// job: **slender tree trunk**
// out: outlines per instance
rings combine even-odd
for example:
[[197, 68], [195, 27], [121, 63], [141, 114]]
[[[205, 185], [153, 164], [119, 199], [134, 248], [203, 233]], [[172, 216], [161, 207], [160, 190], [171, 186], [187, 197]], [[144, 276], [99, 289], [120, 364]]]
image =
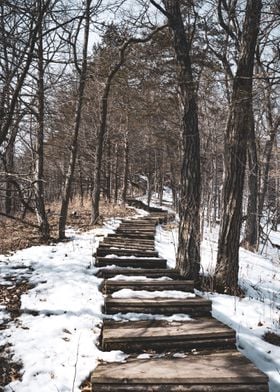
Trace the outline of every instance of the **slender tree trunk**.
[[254, 123], [254, 117], [252, 107], [249, 121], [251, 125], [250, 133], [248, 143], [248, 162], [249, 176], [248, 178], [249, 192], [247, 210], [247, 215], [244, 238], [242, 242], [242, 246], [247, 249], [253, 251], [257, 251], [258, 246], [259, 232], [258, 228], [259, 228], [258, 200], [258, 194], [259, 188], [258, 184], [259, 174], [259, 169], [257, 151], [255, 132]]
[[126, 202], [127, 196], [128, 183], [129, 167], [129, 150], [128, 135], [128, 131], [127, 131], [125, 136], [124, 145], [124, 166], [123, 181], [122, 200], [123, 204], [127, 203]]
[[48, 240], [50, 235], [49, 230], [49, 225], [45, 207], [44, 173], [44, 131], [45, 123], [44, 125], [45, 108], [44, 63], [43, 59], [44, 53], [42, 33], [42, 28], [39, 32], [38, 47], [38, 113], [37, 117], [38, 123], [36, 139], [35, 158], [35, 176], [34, 189], [35, 197], [36, 213], [40, 234], [44, 240]]
[[90, 12], [91, 0], [87, 0], [86, 3], [85, 26], [84, 31], [83, 56], [79, 84], [78, 95], [75, 112], [74, 122], [74, 126], [71, 144], [70, 154], [70, 158], [64, 184], [62, 191], [62, 198], [60, 214], [59, 221], [59, 238], [61, 239], [65, 238], [65, 230], [66, 224], [72, 184], [77, 155], [78, 147], [78, 137], [80, 128], [82, 111], [83, 106], [85, 85], [86, 81], [87, 69], [87, 62], [88, 44], [90, 21]]
[[200, 267], [200, 193], [201, 189], [200, 168], [200, 141], [198, 125], [197, 93], [195, 83], [193, 78], [192, 65], [190, 54], [191, 47], [185, 31], [180, 8], [180, 2], [176, 0], [165, 0], [164, 3], [170, 28], [173, 34], [173, 43], [176, 56], [176, 60], [178, 71], [178, 82], [182, 97], [183, 107], [183, 155], [181, 173], [181, 183], [179, 209], [180, 220], [177, 259], [176, 267], [179, 271], [181, 275], [190, 279], [198, 280]]
[[14, 133], [14, 137], [12, 136], [7, 147], [5, 155], [5, 163], [6, 179], [5, 200], [5, 212], [7, 215], [11, 215], [13, 210], [13, 180], [11, 179], [11, 175], [14, 171], [14, 146], [16, 133]]
[[[280, 223], [280, 199], [279, 195], [280, 187], [280, 182], [279, 177], [275, 177], [275, 189], [274, 208], [274, 212], [272, 222], [272, 230], [277, 232], [278, 226]], [[276, 170], [279, 174], [279, 166], [278, 161], [277, 159], [276, 168]]]
[[11, 126], [13, 122], [13, 118], [16, 108], [19, 96], [23, 86], [31, 64], [34, 56], [34, 50], [38, 37], [38, 32], [40, 31], [43, 21], [44, 16], [51, 4], [51, 0], [46, 0], [39, 11], [39, 13], [37, 8], [31, 19], [29, 41], [29, 46], [25, 46], [25, 61], [22, 65], [22, 69], [19, 72], [19, 76], [16, 84], [11, 91], [13, 91], [11, 97], [9, 106], [6, 110], [5, 120], [0, 122], [0, 146], [5, 142]]
[[114, 203], [117, 203], [118, 199], [119, 184], [118, 177], [119, 159], [119, 153], [118, 144], [116, 144], [115, 147], [115, 168], [114, 175], [115, 179], [114, 198]]
[[237, 69], [233, 84], [232, 100], [226, 132], [225, 159], [225, 175], [223, 205], [223, 212], [219, 237], [217, 263], [215, 272], [216, 286], [218, 291], [230, 293], [235, 293], [238, 289], [239, 253], [239, 246], [242, 217], [242, 201], [245, 169], [246, 165], [246, 159], [247, 143], [251, 127], [250, 120], [250, 116], [252, 104], [252, 81], [254, 62], [254, 56], [260, 20], [262, 0], [248, 0], [243, 27], [241, 46]]
[[82, 165], [81, 160], [82, 159], [78, 158], [79, 177], [79, 181], [80, 199], [80, 206], [83, 207], [84, 207], [84, 189], [83, 180]]
[[106, 171], [106, 197], [108, 202], [110, 203], [111, 201], [111, 185], [112, 181], [111, 176], [111, 159], [112, 161], [111, 152], [111, 144], [110, 140], [108, 140], [107, 151]]
[[261, 188], [260, 192], [259, 207], [259, 223], [263, 214], [264, 206], [265, 199], [267, 194], [268, 186], [269, 173], [271, 160], [273, 148], [276, 138], [278, 128], [280, 124], [280, 117], [278, 117], [274, 125], [273, 126], [272, 115], [270, 108], [268, 108], [269, 113], [269, 117], [270, 133], [269, 138], [266, 143], [265, 147], [264, 156], [264, 167], [263, 171]]

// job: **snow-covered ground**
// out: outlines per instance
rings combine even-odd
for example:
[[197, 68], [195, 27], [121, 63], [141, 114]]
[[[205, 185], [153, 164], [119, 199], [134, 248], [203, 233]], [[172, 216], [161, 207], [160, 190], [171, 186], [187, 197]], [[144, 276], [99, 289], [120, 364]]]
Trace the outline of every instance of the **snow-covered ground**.
[[[1, 256], [0, 271], [0, 283], [13, 285], [3, 278], [16, 271], [23, 277], [27, 278], [36, 286], [22, 297], [22, 314], [16, 322], [10, 322], [9, 329], [3, 330], [0, 345], [11, 343], [15, 354], [14, 359], [23, 362], [23, 374], [22, 381], [14, 381], [4, 391], [29, 392], [61, 392], [78, 391], [81, 383], [96, 365], [98, 360], [115, 361], [123, 360], [125, 356], [122, 352], [117, 351], [109, 353], [100, 351], [96, 345], [102, 322], [102, 313], [103, 297], [99, 290], [100, 279], [95, 276], [94, 259], [93, 255], [100, 239], [107, 233], [111, 232], [120, 223], [116, 219], [100, 229], [81, 234], [68, 230], [67, 235], [71, 237], [70, 241], [48, 246], [36, 246], [16, 252], [11, 256]], [[0, 321], [8, 317], [4, 309], [0, 309]]]
[[[47, 246], [39, 246], [19, 251], [10, 256], [1, 256], [0, 271], [0, 283], [13, 285], [4, 277], [17, 272], [20, 276], [28, 278], [35, 287], [22, 296], [22, 315], [14, 322], [10, 322], [8, 329], [1, 331], [0, 346], [11, 342], [15, 355], [15, 359], [21, 361], [23, 365], [22, 381], [15, 381], [5, 388], [5, 392], [11, 391], [20, 392], [78, 392], [81, 383], [95, 367], [99, 360], [112, 361], [125, 361], [125, 355], [120, 351], [108, 352], [99, 351], [97, 343], [101, 326], [103, 297], [99, 291], [100, 279], [96, 278], [93, 254], [103, 236], [117, 228], [119, 221], [115, 220], [107, 223], [103, 228], [85, 233], [80, 233], [69, 230], [71, 241]], [[240, 249], [240, 282], [248, 295], [242, 299], [235, 297], [210, 293], [201, 293], [213, 301], [213, 315], [237, 331], [238, 348], [270, 377], [270, 392], [280, 392], [280, 348], [264, 341], [261, 336], [267, 331], [280, 333], [280, 268], [279, 251], [269, 245], [262, 256]], [[175, 225], [167, 230], [162, 227], [157, 228], [156, 247], [162, 256], [168, 259], [169, 266], [174, 267], [177, 237], [177, 230]], [[217, 246], [218, 227], [205, 230], [202, 246], [202, 267], [206, 274], [214, 271]], [[134, 320], [151, 318], [155, 319], [188, 320], [189, 315], [177, 315], [166, 317], [155, 315], [129, 314], [125, 315], [114, 315], [115, 320], [129, 319]], [[132, 293], [128, 291], [120, 291], [114, 295], [123, 298], [133, 295], [150, 297], [151, 293]], [[3, 306], [0, 310], [0, 324], [9, 317]], [[280, 232], [273, 233], [273, 241], [280, 244]], [[176, 291], [167, 293], [171, 297], [175, 297], [187, 295]]]
[[[239, 350], [269, 376], [269, 392], [280, 392], [280, 347], [271, 344], [263, 340], [263, 335], [267, 332], [272, 332], [280, 335], [280, 250], [272, 247], [268, 242], [263, 254], [255, 254], [240, 247], [240, 262], [239, 281], [246, 294], [243, 298], [206, 292], [198, 294], [211, 299], [214, 317], [236, 330], [237, 336], [237, 346]], [[201, 247], [201, 270], [207, 275], [212, 275], [215, 269], [217, 251], [219, 226], [213, 228], [206, 227]], [[167, 258], [169, 267], [174, 267], [178, 232], [177, 226], [168, 230], [158, 226], [156, 236], [156, 248], [163, 257]], [[280, 244], [280, 227], [277, 232], [270, 232], [272, 243]]]

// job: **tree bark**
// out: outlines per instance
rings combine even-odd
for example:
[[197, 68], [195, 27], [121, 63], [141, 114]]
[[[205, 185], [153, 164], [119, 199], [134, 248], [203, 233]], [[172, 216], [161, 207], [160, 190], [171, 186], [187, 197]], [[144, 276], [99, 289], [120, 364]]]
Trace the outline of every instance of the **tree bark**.
[[[193, 78], [192, 65], [190, 54], [191, 47], [184, 27], [179, 0], [164, 0], [165, 11], [161, 9], [167, 18], [173, 35], [173, 43], [175, 52], [178, 71], [178, 84], [180, 89], [183, 107], [183, 116], [182, 120], [183, 128], [183, 155], [181, 173], [181, 186], [180, 191], [179, 214], [180, 218], [179, 229], [178, 247], [176, 267], [181, 275], [190, 279], [198, 280], [200, 267], [200, 195], [201, 189], [200, 166], [200, 141], [198, 125], [198, 115], [196, 86]], [[151, 0], [152, 4], [158, 7], [157, 3]]]
[[234, 293], [238, 290], [239, 250], [239, 246], [242, 217], [242, 201], [245, 169], [246, 165], [246, 159], [247, 143], [250, 132], [250, 116], [252, 104], [252, 81], [255, 49], [259, 26], [262, 4], [262, 0], [248, 0], [247, 3], [242, 33], [242, 37], [238, 62], [237, 69], [233, 84], [232, 100], [226, 132], [225, 157], [225, 174], [222, 217], [219, 237], [217, 263], [215, 273], [216, 289], [221, 292]]
[[36, 137], [35, 160], [35, 174], [34, 189], [35, 197], [36, 213], [40, 234], [44, 240], [48, 240], [50, 235], [49, 230], [49, 225], [45, 207], [44, 174], [44, 126], [45, 128], [44, 119], [45, 104], [44, 77], [44, 62], [43, 58], [44, 54], [42, 32], [42, 26], [39, 32], [38, 47], [38, 111], [37, 118], [38, 124]]
[[67, 218], [68, 210], [75, 167], [77, 155], [78, 147], [78, 137], [80, 128], [82, 111], [84, 99], [84, 93], [86, 81], [87, 71], [87, 64], [88, 42], [89, 37], [90, 17], [90, 12], [91, 0], [87, 0], [86, 4], [85, 21], [84, 35], [83, 52], [82, 64], [79, 83], [78, 95], [75, 112], [74, 122], [74, 126], [70, 150], [70, 158], [65, 180], [64, 185], [62, 191], [62, 198], [60, 214], [59, 221], [59, 239], [65, 239], [65, 230]]
[[124, 146], [124, 165], [123, 180], [122, 199], [123, 204], [125, 204], [126, 203], [128, 186], [129, 165], [129, 149], [128, 134], [128, 130], [125, 135]]
[[258, 197], [259, 188], [258, 184], [259, 176], [259, 170], [257, 149], [255, 133], [254, 121], [254, 117], [252, 107], [249, 114], [250, 131], [248, 143], [248, 159], [249, 179], [248, 177], [249, 192], [247, 210], [247, 216], [245, 228], [245, 233], [244, 237], [242, 241], [242, 246], [247, 249], [251, 251], [257, 251], [258, 245], [259, 234], [259, 230]]

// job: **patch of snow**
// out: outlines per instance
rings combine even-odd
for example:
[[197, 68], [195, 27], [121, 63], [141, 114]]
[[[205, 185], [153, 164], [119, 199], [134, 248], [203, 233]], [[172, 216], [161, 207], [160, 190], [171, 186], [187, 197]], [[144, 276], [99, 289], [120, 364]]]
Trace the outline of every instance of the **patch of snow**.
[[165, 276], [164, 276], [157, 278], [149, 278], [145, 276], [131, 276], [121, 275], [117, 275], [113, 277], [108, 279], [110, 281], [148, 281], [172, 281], [172, 278]]
[[162, 320], [171, 322], [174, 321], [189, 321], [193, 319], [188, 315], [186, 314], [174, 314], [170, 316], [166, 316], [159, 314], [137, 313], [130, 312], [128, 313], [119, 313], [108, 316], [106, 318], [116, 321], [131, 321], [152, 320]]
[[139, 290], [125, 289], [121, 289], [121, 290], [114, 292], [112, 295], [113, 298], [138, 298], [142, 299], [163, 298], [172, 298], [177, 299], [175, 298], [181, 299], [194, 298], [195, 294], [193, 293], [174, 290], [153, 291]]

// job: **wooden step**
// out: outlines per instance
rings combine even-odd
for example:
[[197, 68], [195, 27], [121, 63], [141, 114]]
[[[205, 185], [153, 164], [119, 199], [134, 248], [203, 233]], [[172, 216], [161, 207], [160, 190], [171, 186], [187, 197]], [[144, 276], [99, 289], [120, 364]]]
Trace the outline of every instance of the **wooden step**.
[[107, 236], [107, 238], [113, 237], [117, 236], [118, 237], [135, 239], [139, 241], [144, 240], [153, 240], [154, 242], [154, 234], [150, 235], [152, 234], [141, 233], [143, 234], [137, 233], [125, 233], [117, 232], [115, 233], [109, 233]]
[[156, 224], [151, 221], [147, 222], [139, 222], [135, 221], [133, 222], [122, 222], [119, 227], [123, 227], [127, 228], [134, 227], [132, 228], [148, 229], [146, 228], [154, 229]]
[[180, 279], [180, 275], [178, 273], [175, 269], [156, 269], [128, 268], [116, 268], [112, 269], [106, 268], [101, 268], [96, 274], [97, 277], [106, 279], [111, 278], [117, 275], [132, 276], [144, 276], [150, 278], [154, 278], [169, 277], [172, 279]]
[[103, 289], [106, 294], [110, 294], [123, 288], [127, 289], [136, 290], [159, 291], [168, 290], [175, 290], [187, 292], [193, 292], [194, 288], [194, 282], [189, 280], [157, 280], [149, 281], [141, 280], [137, 281], [137, 280], [132, 281], [122, 280], [106, 280]]
[[153, 246], [155, 242], [154, 239], [143, 239], [139, 240], [139, 239], [123, 237], [116, 234], [114, 234], [109, 237], [105, 237], [104, 240], [104, 242], [121, 242], [130, 243], [135, 244], [133, 243], [148, 244], [153, 244]]
[[146, 251], [134, 249], [129, 250], [123, 249], [112, 249], [114, 250], [108, 249], [98, 248], [96, 252], [96, 256], [104, 257], [112, 254], [120, 257], [123, 256], [147, 257], [148, 258], [158, 257], [158, 252], [156, 251]]
[[157, 352], [167, 352], [171, 350], [182, 351], [187, 352], [193, 349], [199, 350], [220, 349], [234, 349], [236, 341], [235, 336], [235, 331], [212, 318], [202, 318], [198, 319], [181, 322], [173, 321], [173, 322], [149, 320], [151, 321], [124, 322], [108, 321], [104, 322], [101, 341], [102, 349], [107, 351], [114, 350], [121, 350], [125, 352], [140, 352], [144, 350], [154, 350]]
[[159, 314], [167, 315], [168, 316], [174, 314], [182, 313], [198, 317], [209, 316], [211, 309], [211, 301], [199, 297], [183, 299], [163, 298], [144, 299], [136, 298], [115, 298], [108, 296], [105, 300], [104, 310], [106, 314], [123, 313], [129, 313], [131, 312], [136, 313]]
[[145, 224], [153, 225], [151, 224], [156, 225], [157, 220], [156, 218], [152, 218], [149, 216], [146, 217], [146, 218], [131, 220], [133, 219], [129, 220], [123, 219], [122, 222], [124, 224], [135, 224], [142, 225], [140, 224], [147, 225]]
[[138, 392], [240, 392], [268, 392], [268, 378], [243, 356], [239, 353], [235, 351], [230, 351], [206, 355], [190, 355], [185, 358], [163, 358], [143, 360], [139, 359], [132, 359], [128, 360], [124, 363], [103, 363], [98, 365], [91, 378], [92, 387], [94, 392], [121, 392], [129, 391]]
[[134, 269], [136, 268], [151, 269], [157, 269], [166, 268], [167, 262], [165, 259], [157, 258], [113, 258], [103, 257], [99, 257], [96, 259], [95, 266], [98, 267], [103, 267], [107, 266], [114, 265], [121, 267], [130, 267]]
[[136, 244], [118, 243], [120, 244], [114, 243], [105, 243], [103, 242], [99, 244], [99, 248], [102, 249], [113, 249], [111, 250], [118, 249], [134, 250], [149, 251], [154, 251], [154, 246], [144, 245], [139, 244], [135, 245]]
[[142, 235], [153, 236], [155, 235], [155, 231], [153, 230], [147, 229], [138, 229], [140, 230], [134, 229], [135, 230], [131, 229], [119, 228], [116, 231], [117, 235], [119, 233], [122, 235], [132, 234], [137, 235], [135, 234], [140, 235], [138, 234]]

